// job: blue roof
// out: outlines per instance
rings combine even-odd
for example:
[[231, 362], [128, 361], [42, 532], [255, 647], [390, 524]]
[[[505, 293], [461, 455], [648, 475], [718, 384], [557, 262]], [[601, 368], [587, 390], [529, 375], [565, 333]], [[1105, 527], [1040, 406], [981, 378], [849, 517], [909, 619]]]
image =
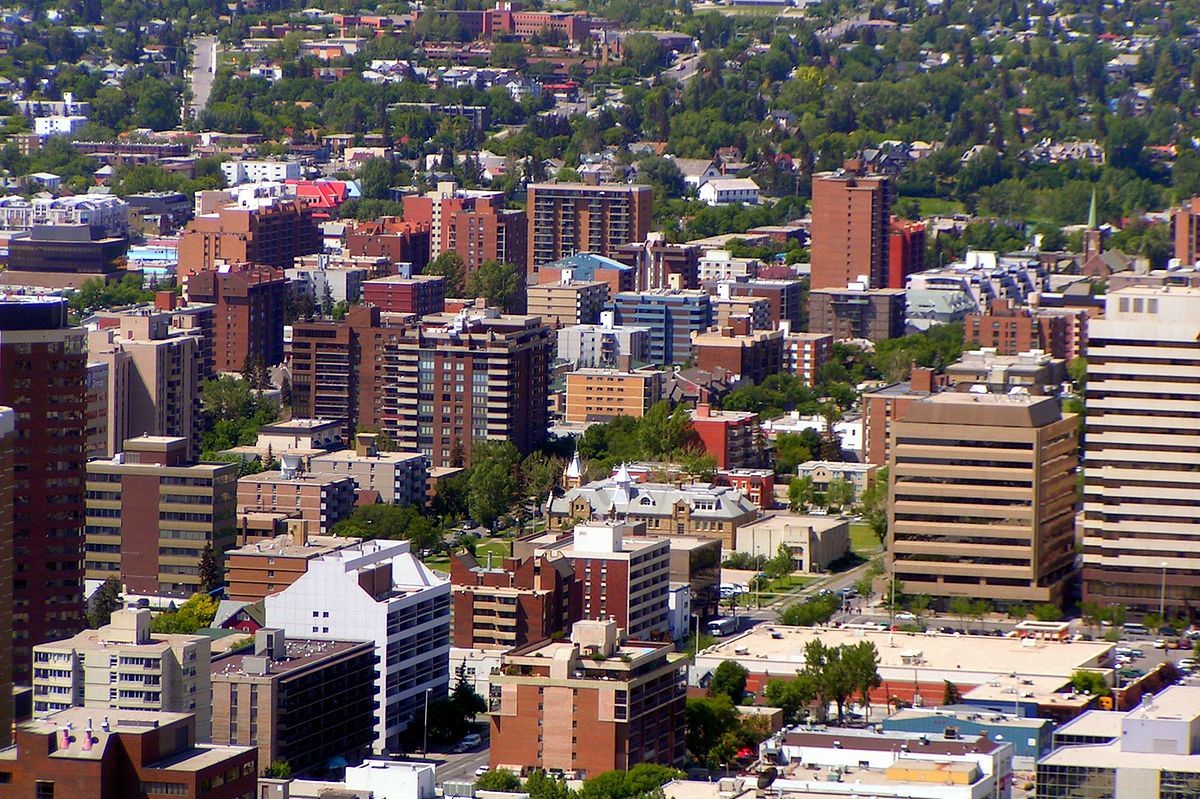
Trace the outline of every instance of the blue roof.
[[570, 269], [574, 271], [573, 280], [590, 281], [595, 279], [596, 269], [615, 269], [623, 271], [634, 271], [635, 267], [625, 264], [601, 255], [585, 252], [566, 257], [548, 265], [548, 268]]

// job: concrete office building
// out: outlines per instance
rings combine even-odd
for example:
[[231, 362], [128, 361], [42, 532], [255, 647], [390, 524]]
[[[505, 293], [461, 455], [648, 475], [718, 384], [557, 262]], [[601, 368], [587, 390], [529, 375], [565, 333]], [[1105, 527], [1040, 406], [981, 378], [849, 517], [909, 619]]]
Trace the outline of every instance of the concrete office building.
[[803, 282], [799, 280], [775, 279], [753, 279], [732, 282], [728, 284], [731, 297], [752, 297], [766, 299], [769, 305], [769, 327], [774, 328], [780, 327], [782, 322], [789, 322], [792, 330], [800, 330], [804, 321], [804, 310], [802, 302], [802, 294]]
[[560, 554], [531, 555], [523, 558], [508, 557], [494, 564], [491, 555], [483, 564], [466, 551], [452, 555], [450, 569], [453, 614], [452, 639], [455, 649], [507, 650], [545, 640], [557, 633], [568, 633], [573, 623], [583, 618], [581, 584], [577, 579], [575, 566], [570, 559]]
[[143, 608], [114, 611], [109, 624], [94, 630], [86, 630], [68, 639], [35, 646], [33, 656], [34, 715], [40, 718], [71, 707], [84, 707], [96, 710], [98, 719], [105, 710], [163, 711], [195, 714], [195, 731], [198, 739], [209, 741], [211, 726], [210, 638], [200, 635], [154, 634], [150, 630], [152, 612]]
[[902, 418], [915, 403], [932, 395], [946, 386], [945, 379], [935, 375], [932, 369], [913, 367], [908, 381], [896, 383], [874, 391], [864, 392], [861, 401], [863, 409], [863, 461], [876, 466], [885, 466], [890, 460], [892, 429], [895, 420]]
[[[153, 303], [145, 303], [114, 310], [98, 310], [93, 317], [99, 330], [113, 328], [119, 330], [127, 317], [165, 316], [169, 327], [168, 336], [189, 333], [195, 336], [199, 349], [196, 355], [198, 361], [197, 370], [201, 381], [214, 378], [217, 374], [215, 362], [215, 324], [216, 306], [207, 303], [185, 302], [182, 297], [171, 290], [156, 291]], [[129, 436], [123, 436], [115, 441], [119, 443]]]
[[875, 342], [902, 337], [905, 333], [906, 291], [901, 289], [865, 289], [859, 281], [840, 288], [814, 289], [809, 294], [810, 331], [831, 334], [838, 340], [867, 340]]
[[409, 452], [380, 452], [376, 444], [377, 434], [358, 433], [354, 450], [337, 450], [314, 456], [307, 461], [310, 474], [334, 477], [350, 476], [358, 490], [377, 494], [381, 503], [424, 506], [428, 489], [429, 461], [424, 454]]
[[669, 634], [668, 615], [668, 592], [670, 581], [670, 544], [666, 539], [646, 537], [646, 524], [641, 522], [591, 521], [577, 524], [569, 534], [549, 533], [541, 539], [535, 553], [551, 557], [566, 557], [573, 565], [582, 601], [582, 618], [596, 620], [614, 619], [619, 627], [637, 640], [651, 640], [663, 638]]
[[184, 289], [190, 301], [212, 304], [214, 308], [214, 365], [217, 372], [242, 372], [247, 363], [271, 366], [283, 362], [283, 322], [286, 303], [287, 281], [283, 273], [276, 269], [243, 263], [239, 263], [201, 272], [188, 278]]
[[791, 554], [794, 571], [812, 574], [826, 572], [830, 565], [850, 553], [849, 521], [835, 517], [803, 516], [777, 510], [740, 526], [735, 533], [735, 551], [753, 556], [762, 556], [770, 559], [777, 555], [781, 546], [786, 547]]
[[202, 192], [197, 198], [199, 213], [182, 232], [179, 243], [178, 276], [182, 279], [217, 268], [219, 262], [257, 264], [282, 269], [291, 267], [296, 257], [321, 252], [321, 235], [314, 219], [312, 207], [302, 201], [291, 199], [249, 197], [235, 203], [230, 192]]
[[1077, 421], [1073, 414], [1061, 415], [1056, 399], [1042, 397], [945, 392], [914, 404], [894, 425], [890, 464], [888, 556], [892, 571], [909, 592], [928, 594], [941, 605], [956, 597], [983, 599], [1002, 605], [1050, 603], [1062, 605], [1074, 573], [1075, 477], [1078, 456]]
[[1194, 512], [1200, 496], [1194, 477], [1198, 456], [1196, 414], [1200, 409], [1200, 288], [1128, 288], [1108, 293], [1104, 317], [1091, 320], [1088, 359], [1084, 509], [1083, 595], [1086, 600], [1123, 605], [1140, 612], [1158, 612], [1161, 603], [1169, 615], [1185, 611], [1200, 600], [1200, 572], [1193, 554], [1200, 553], [1200, 520]]
[[[97, 457], [106, 457], [112, 454], [114, 449], [110, 444], [109, 398], [110, 394], [110, 364], [90, 359], [87, 365], [86, 422], [86, 448], [85, 453], [88, 458]], [[124, 397], [127, 403], [127, 384]], [[127, 368], [124, 371], [127, 383]], [[122, 353], [121, 358], [127, 357]], [[126, 361], [122, 366], [127, 367]]]
[[691, 333], [702, 333], [712, 326], [713, 314], [710, 294], [702, 291], [684, 291], [663, 290], [636, 293], [632, 292], [618, 294], [613, 298], [614, 324], [649, 328], [650, 333], [648, 357], [650, 362], [661, 365], [686, 363], [693, 355]]
[[355, 761], [369, 752], [373, 738], [376, 667], [373, 641], [344, 641], [304, 638], [287, 638], [282, 630], [264, 629], [256, 630], [254, 648], [216, 658], [212, 665], [212, 743], [222, 745], [256, 745], [262, 763], [286, 762], [296, 775], [323, 768], [338, 758]]
[[448, 696], [449, 668], [450, 582], [426, 567], [411, 553], [407, 542], [372, 541], [324, 555], [309, 562], [307, 572], [286, 589], [265, 599], [268, 624], [295, 638], [374, 641], [377, 663], [374, 749], [399, 750], [400, 737], [427, 699], [436, 700]]
[[1038, 350], [1023, 352], [1010, 356], [1000, 355], [990, 348], [964, 352], [960, 360], [946, 367], [946, 376], [952, 388], [958, 391], [978, 391], [983, 389], [995, 393], [1025, 392], [1031, 394], [1056, 396], [1061, 393], [1063, 383], [1068, 379], [1065, 361]]
[[82, 799], [130, 799], [132, 785], [140, 786], [138, 795], [200, 797], [207, 799], [241, 799], [256, 796], [259, 759], [255, 747], [227, 747], [197, 744], [201, 739], [194, 714], [112, 709], [104, 715], [89, 708], [72, 708], [18, 727], [15, 746], [0, 754], [0, 799], [71, 797]]
[[890, 240], [889, 231], [890, 211], [894, 190], [891, 178], [884, 175], [870, 175], [858, 170], [845, 168], [836, 172], [819, 174], [813, 177], [812, 194], [811, 289], [843, 289], [861, 276], [867, 277], [867, 288], [877, 289], [888, 286], [887, 276]]
[[88, 334], [89, 359], [109, 364], [115, 392], [120, 393], [119, 383], [124, 377], [125, 404], [113, 406], [114, 415], [121, 418], [116, 426], [123, 429], [126, 439], [141, 435], [180, 437], [187, 443], [187, 457], [198, 458], [200, 445], [202, 344], [199, 333], [179, 330], [170, 325], [170, 314], [150, 312], [144, 315], [121, 316], [119, 327], [107, 327]]
[[[0, 586], [11, 586], [13, 578], [13, 463], [17, 418], [14, 409], [0, 406]], [[0, 647], [0, 696], [6, 701], [0, 701], [0, 750], [12, 743], [11, 730], [13, 719], [13, 704], [11, 700], [13, 685], [13, 651], [11, 646]], [[13, 641], [13, 598], [11, 590], [0, 591], [0, 641]]]
[[569, 771], [584, 777], [614, 770], [627, 770], [642, 762], [679, 767], [685, 762], [686, 656], [674, 653], [672, 644], [620, 639], [619, 625], [613, 620], [576, 622], [569, 641], [546, 641], [519, 648], [503, 656], [501, 672], [493, 676], [489, 700], [491, 769], [531, 767]]
[[561, 280], [555, 283], [541, 283], [528, 286], [526, 290], [527, 300], [526, 310], [529, 314], [540, 316], [550, 326], [556, 328], [572, 325], [588, 325], [597, 324], [608, 300], [609, 288], [606, 283], [595, 281], [590, 282], [573, 280], [569, 270], [564, 270]]
[[85, 539], [85, 577], [93, 581], [117, 577], [128, 593], [184, 599], [202, 590], [200, 564], [204, 548], [211, 546], [219, 565], [223, 560], [223, 553], [235, 543], [237, 468], [233, 463], [194, 463], [187, 458], [187, 441], [181, 438], [142, 436], [125, 442], [121, 456], [88, 461]]
[[287, 532], [272, 538], [250, 542], [226, 552], [226, 596], [235, 601], [253, 602], [285, 589], [307, 572], [309, 564], [315, 559], [362, 543], [360, 538], [316, 535], [308, 533], [313, 524], [297, 519], [289, 519], [286, 524]]
[[300, 473], [292, 455], [286, 455], [282, 469], [244, 476], [237, 481], [237, 514], [240, 516], [248, 512], [282, 513], [315, 524], [319, 533], [326, 534], [334, 524], [350, 515], [355, 504], [355, 481], [350, 475], [336, 476], [319, 473]]
[[1038, 761], [1036, 768], [1036, 790], [1039, 797], [1104, 796], [1113, 799], [1181, 799], [1194, 796], [1200, 791], [1200, 751], [1195, 732], [1200, 723], [1200, 688], [1175, 684], [1155, 696], [1148, 696], [1140, 706], [1124, 714], [1120, 720], [1119, 733], [1111, 742], [1061, 746]]
[[540, 267], [579, 253], [588, 252], [611, 257], [616, 247], [625, 244], [645, 241], [650, 230], [652, 195], [651, 187], [646, 185], [561, 183], [530, 183], [527, 192], [528, 235], [529, 254], [527, 263], [530, 275], [536, 275]]
[[0, 405], [11, 407], [16, 415], [13, 455], [12, 644], [15, 683], [28, 684], [33, 644], [69, 637], [83, 627], [83, 572], [84, 456], [86, 445], [86, 333], [82, 328], [68, 326], [66, 301], [62, 298], [9, 296], [0, 301]]
[[634, 366], [649, 361], [651, 328], [642, 326], [628, 325], [616, 325], [614, 311], [601, 312], [600, 325], [577, 325], [565, 327], [557, 332], [558, 359], [579, 368], [620, 368], [628, 370]]
[[641, 417], [657, 402], [662, 399], [663, 374], [659, 369], [646, 368], [628, 372], [611, 369], [595, 369], [585, 368], [566, 374], [566, 411], [564, 417], [568, 422], [583, 423], [594, 421], [608, 421], [620, 416]]

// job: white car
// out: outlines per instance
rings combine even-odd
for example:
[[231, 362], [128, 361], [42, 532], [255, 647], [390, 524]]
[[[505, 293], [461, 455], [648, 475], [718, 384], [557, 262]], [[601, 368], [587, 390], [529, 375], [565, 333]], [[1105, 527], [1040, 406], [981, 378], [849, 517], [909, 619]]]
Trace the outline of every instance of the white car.
[[896, 614], [895, 618], [899, 621], [913, 621], [917, 620], [916, 614], [907, 611], [903, 611]]
[[489, 771], [489, 767], [486, 765], [482, 765], [478, 767], [474, 773], [474, 776], [477, 778], [481, 776]]
[[1166, 649], [1166, 641], [1160, 638], [1155, 640], [1152, 645], [1154, 649]]

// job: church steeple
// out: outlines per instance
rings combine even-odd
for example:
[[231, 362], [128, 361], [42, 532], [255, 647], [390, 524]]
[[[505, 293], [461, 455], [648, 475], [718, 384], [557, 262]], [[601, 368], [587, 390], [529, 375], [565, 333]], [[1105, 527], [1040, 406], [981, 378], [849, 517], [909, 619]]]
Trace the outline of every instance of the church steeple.
[[578, 451], [577, 449], [573, 455], [572, 459], [566, 468], [563, 473], [563, 483], [564, 489], [568, 490], [579, 487], [583, 484], [584, 471]]
[[1083, 234], [1083, 260], [1085, 264], [1101, 254], [1102, 248], [1102, 234], [1097, 225], [1097, 206], [1095, 189], [1093, 189], [1091, 199], [1086, 229]]

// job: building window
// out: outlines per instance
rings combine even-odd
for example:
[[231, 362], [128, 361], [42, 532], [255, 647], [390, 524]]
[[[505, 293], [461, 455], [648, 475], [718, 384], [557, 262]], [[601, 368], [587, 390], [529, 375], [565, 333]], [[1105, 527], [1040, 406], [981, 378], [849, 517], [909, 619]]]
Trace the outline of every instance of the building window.
[[52, 781], [37, 781], [35, 785], [35, 792], [34, 799], [54, 799], [55, 795], [55, 783]]

